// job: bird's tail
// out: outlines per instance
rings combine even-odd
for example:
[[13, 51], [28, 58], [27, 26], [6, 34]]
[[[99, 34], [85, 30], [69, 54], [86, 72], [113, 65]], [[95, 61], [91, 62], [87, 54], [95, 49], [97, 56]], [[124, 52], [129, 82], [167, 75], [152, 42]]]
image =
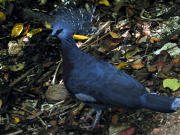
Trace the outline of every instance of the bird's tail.
[[178, 108], [179, 106], [180, 108], [180, 98], [175, 98], [164, 96], [160, 96], [154, 93], [146, 93], [148, 94], [143, 94], [145, 95], [141, 96], [141, 99], [142, 107], [148, 109], [155, 111], [168, 113], [169, 112], [175, 112]]

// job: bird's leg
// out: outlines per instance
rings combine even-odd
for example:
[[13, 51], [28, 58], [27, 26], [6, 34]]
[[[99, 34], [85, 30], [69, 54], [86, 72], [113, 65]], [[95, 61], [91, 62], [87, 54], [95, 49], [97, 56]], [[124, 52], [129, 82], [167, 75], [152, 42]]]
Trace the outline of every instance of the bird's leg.
[[102, 114], [102, 110], [98, 110], [100, 109], [96, 110], [95, 109], [96, 113], [95, 119], [92, 125], [92, 128], [95, 128], [97, 123], [99, 122], [101, 114]]

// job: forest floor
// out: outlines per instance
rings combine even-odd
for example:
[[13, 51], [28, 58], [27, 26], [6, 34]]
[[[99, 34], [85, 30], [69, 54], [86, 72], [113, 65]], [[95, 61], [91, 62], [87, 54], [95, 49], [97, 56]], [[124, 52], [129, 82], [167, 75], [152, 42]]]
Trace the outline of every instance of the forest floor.
[[[49, 21], [58, 8], [66, 4], [56, 0], [51, 1], [41, 0], [37, 1], [27, 0], [10, 1], [4, 0], [0, 0], [0, 129], [0, 135], [7, 135], [65, 135], [131, 135], [135, 134], [140, 135], [180, 135], [180, 109], [174, 113], [159, 113], [144, 109], [133, 111], [126, 110], [122, 108], [110, 108], [104, 111], [98, 127], [93, 130], [89, 128], [94, 118], [87, 120], [82, 119], [91, 111], [91, 108], [82, 103], [69, 94], [63, 85], [62, 76], [62, 61], [60, 47], [60, 42], [54, 38], [47, 40], [52, 31], [49, 28]], [[115, 2], [102, 1], [74, 0], [76, 5], [88, 9], [95, 9], [93, 26], [96, 27], [98, 32], [90, 33], [91, 37], [87, 42], [85, 35], [74, 37], [78, 46], [84, 51], [96, 57], [112, 64], [117, 68], [126, 72], [141, 82], [146, 87], [149, 92], [155, 92], [161, 95], [176, 97], [180, 97], [180, 40], [179, 36], [180, 32], [180, 3], [177, 1], [158, 1], [139, 0], [132, 2]], [[69, 0], [71, 4], [73, 0]]]

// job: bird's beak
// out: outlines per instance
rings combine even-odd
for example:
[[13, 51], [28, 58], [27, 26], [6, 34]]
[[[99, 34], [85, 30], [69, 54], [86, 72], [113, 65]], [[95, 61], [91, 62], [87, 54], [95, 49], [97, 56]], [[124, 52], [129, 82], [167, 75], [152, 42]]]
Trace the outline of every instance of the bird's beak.
[[58, 30], [53, 30], [52, 33], [45, 39], [48, 41], [57, 35], [57, 33], [60, 34], [56, 31]]

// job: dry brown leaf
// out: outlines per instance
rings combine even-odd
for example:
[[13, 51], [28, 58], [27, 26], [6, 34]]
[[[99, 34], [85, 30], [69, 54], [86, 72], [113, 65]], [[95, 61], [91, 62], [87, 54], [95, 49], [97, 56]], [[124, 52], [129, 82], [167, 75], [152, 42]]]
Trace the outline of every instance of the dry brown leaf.
[[7, 82], [9, 80], [10, 76], [10, 74], [9, 73], [5, 73], [3, 76], [3, 77]]
[[119, 119], [119, 115], [115, 114], [117, 115], [113, 115], [112, 118], [112, 122], [113, 124], [117, 124]]
[[149, 72], [155, 72], [157, 70], [157, 66], [155, 65], [151, 65], [147, 66], [148, 73]]
[[155, 64], [157, 67], [159, 69], [165, 66], [165, 62], [161, 61], [160, 61]]
[[176, 57], [178, 58], [174, 58], [172, 61], [174, 64], [180, 62], [180, 57]]
[[121, 133], [117, 133], [117, 135], [134, 135], [136, 131], [136, 129], [132, 127], [133, 128], [130, 128], [120, 132]]
[[155, 43], [160, 41], [160, 38], [155, 37], [151, 37], [150, 39], [150, 43]]
[[49, 123], [50, 125], [55, 126], [57, 125], [57, 121], [53, 120], [52, 119]]
[[23, 34], [24, 36], [27, 35], [28, 31], [29, 33], [30, 25], [26, 25], [28, 26], [24, 27], [24, 31]]
[[140, 69], [144, 67], [145, 65], [146, 64], [139, 62], [141, 63], [134, 63], [131, 65], [133, 69]]
[[130, 16], [134, 15], [134, 11], [130, 8], [126, 8], [126, 11], [129, 16]]
[[149, 36], [151, 34], [150, 25], [149, 23], [144, 23], [142, 26], [143, 30], [143, 34], [146, 36]]
[[172, 63], [165, 65], [162, 69], [163, 74], [164, 73], [167, 73], [172, 70], [173, 66], [173, 64]]

